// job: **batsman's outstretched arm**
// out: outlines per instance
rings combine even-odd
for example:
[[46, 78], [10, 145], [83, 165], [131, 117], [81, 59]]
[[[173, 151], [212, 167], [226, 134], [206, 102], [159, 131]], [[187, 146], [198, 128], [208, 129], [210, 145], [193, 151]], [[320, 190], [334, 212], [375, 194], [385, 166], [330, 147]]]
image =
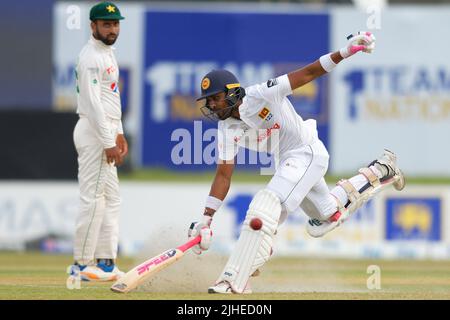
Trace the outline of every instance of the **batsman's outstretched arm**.
[[367, 53], [371, 53], [375, 47], [375, 37], [371, 32], [361, 31], [354, 35], [349, 35], [347, 38], [348, 41], [346, 46], [335, 52], [324, 55], [314, 62], [300, 69], [289, 73], [288, 77], [291, 85], [291, 89], [294, 90], [327, 73], [333, 70], [338, 63], [360, 51]]
[[[316, 61], [302, 68], [295, 71], [289, 73], [288, 76], [291, 85], [292, 91], [300, 87], [321, 76], [327, 72], [321, 64], [320, 60], [316, 60]], [[331, 59], [336, 65], [344, 59], [338, 51], [331, 54]]]
[[201, 240], [199, 244], [195, 245], [192, 249], [195, 254], [200, 254], [204, 251], [209, 249], [211, 243], [212, 233], [210, 226], [211, 225], [213, 216], [220, 207], [228, 192], [231, 183], [231, 179], [234, 169], [234, 161], [224, 161], [219, 163], [218, 163], [215, 177], [213, 181], [209, 195], [206, 200], [204, 213], [200, 221], [192, 222], [189, 228], [188, 233], [189, 240], [199, 235], [201, 236]]
[[225, 198], [229, 190], [231, 182], [231, 178], [234, 170], [234, 161], [224, 161], [218, 160], [222, 162], [218, 163], [216, 172], [205, 208], [204, 214], [212, 217], [217, 210], [217, 206], [220, 202], [210, 198], [214, 198], [222, 202]]

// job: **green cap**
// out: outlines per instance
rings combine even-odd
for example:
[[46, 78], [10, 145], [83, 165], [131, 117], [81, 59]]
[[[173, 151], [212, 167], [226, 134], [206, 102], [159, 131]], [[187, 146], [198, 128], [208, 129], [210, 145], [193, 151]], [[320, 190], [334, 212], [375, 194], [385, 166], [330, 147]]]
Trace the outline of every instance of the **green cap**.
[[90, 19], [91, 21], [98, 20], [121, 20], [126, 18], [122, 17], [118, 7], [114, 4], [110, 2], [101, 2], [91, 8], [90, 13]]

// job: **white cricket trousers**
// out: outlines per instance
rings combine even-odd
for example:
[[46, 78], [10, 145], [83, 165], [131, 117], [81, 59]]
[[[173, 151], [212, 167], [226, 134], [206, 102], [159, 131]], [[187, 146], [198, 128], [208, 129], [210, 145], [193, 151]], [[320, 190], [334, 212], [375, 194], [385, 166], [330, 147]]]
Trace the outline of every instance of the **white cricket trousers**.
[[[74, 259], [81, 265], [95, 264], [97, 259], [116, 259], [118, 247], [119, 218], [121, 198], [120, 198], [117, 168], [111, 164], [107, 163], [103, 145], [97, 137], [87, 118], [81, 117], [74, 128], [74, 142], [78, 155], [78, 177], [80, 197], [79, 202], [79, 212], [77, 217], [74, 244]], [[110, 120], [114, 136], [117, 136], [118, 120]]]
[[316, 140], [316, 142], [302, 147], [294, 151], [289, 152], [289, 155], [280, 161], [280, 164], [268, 185], [267, 188], [277, 194], [280, 199], [283, 208], [279, 223], [281, 224], [286, 218], [288, 213], [295, 211], [300, 206], [305, 213], [312, 218], [323, 220], [329, 217], [337, 211], [337, 201], [331, 193], [325, 181], [324, 177], [328, 169], [329, 155], [324, 145], [320, 140]]

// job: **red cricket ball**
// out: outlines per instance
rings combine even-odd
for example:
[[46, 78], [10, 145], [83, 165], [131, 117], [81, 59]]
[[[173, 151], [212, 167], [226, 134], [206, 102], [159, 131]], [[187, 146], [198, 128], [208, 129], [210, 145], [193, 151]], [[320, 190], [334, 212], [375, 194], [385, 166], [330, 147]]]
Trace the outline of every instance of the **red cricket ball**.
[[262, 220], [258, 218], [254, 218], [252, 219], [251, 219], [250, 223], [250, 227], [254, 230], [260, 230], [263, 224]]

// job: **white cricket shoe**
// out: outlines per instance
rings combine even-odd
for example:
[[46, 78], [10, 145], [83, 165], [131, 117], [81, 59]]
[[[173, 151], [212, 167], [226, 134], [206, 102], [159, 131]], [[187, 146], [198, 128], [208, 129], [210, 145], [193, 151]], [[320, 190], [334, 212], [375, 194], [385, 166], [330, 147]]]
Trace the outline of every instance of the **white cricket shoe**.
[[[208, 288], [208, 293], [229, 294], [237, 294], [232, 289], [230, 284], [226, 281], [221, 281], [213, 286]], [[251, 294], [252, 292], [248, 281], [247, 284], [244, 290], [243, 294]]]
[[405, 185], [405, 180], [404, 176], [402, 172], [397, 165], [397, 159], [395, 154], [389, 150], [385, 149], [383, 155], [379, 158], [373, 161], [369, 166], [373, 165], [377, 163], [386, 167], [388, 172], [384, 177], [380, 179], [380, 183], [384, 184], [391, 181], [391, 178], [395, 180], [393, 183], [394, 188], [399, 191], [403, 189]]
[[104, 272], [109, 273], [115, 274], [117, 277], [117, 279], [121, 278], [125, 273], [120, 270], [114, 262], [114, 260], [112, 259], [99, 259], [97, 260], [97, 264], [96, 266], [104, 271]]
[[110, 272], [117, 275], [117, 279], [119, 279], [125, 275], [125, 272], [121, 271], [117, 266], [114, 266], [113, 270]]
[[336, 228], [346, 220], [349, 216], [349, 211], [346, 209], [342, 209], [344, 210], [338, 211], [326, 220], [313, 219], [309, 219], [306, 227], [307, 233], [311, 236], [316, 238], [321, 237]]

